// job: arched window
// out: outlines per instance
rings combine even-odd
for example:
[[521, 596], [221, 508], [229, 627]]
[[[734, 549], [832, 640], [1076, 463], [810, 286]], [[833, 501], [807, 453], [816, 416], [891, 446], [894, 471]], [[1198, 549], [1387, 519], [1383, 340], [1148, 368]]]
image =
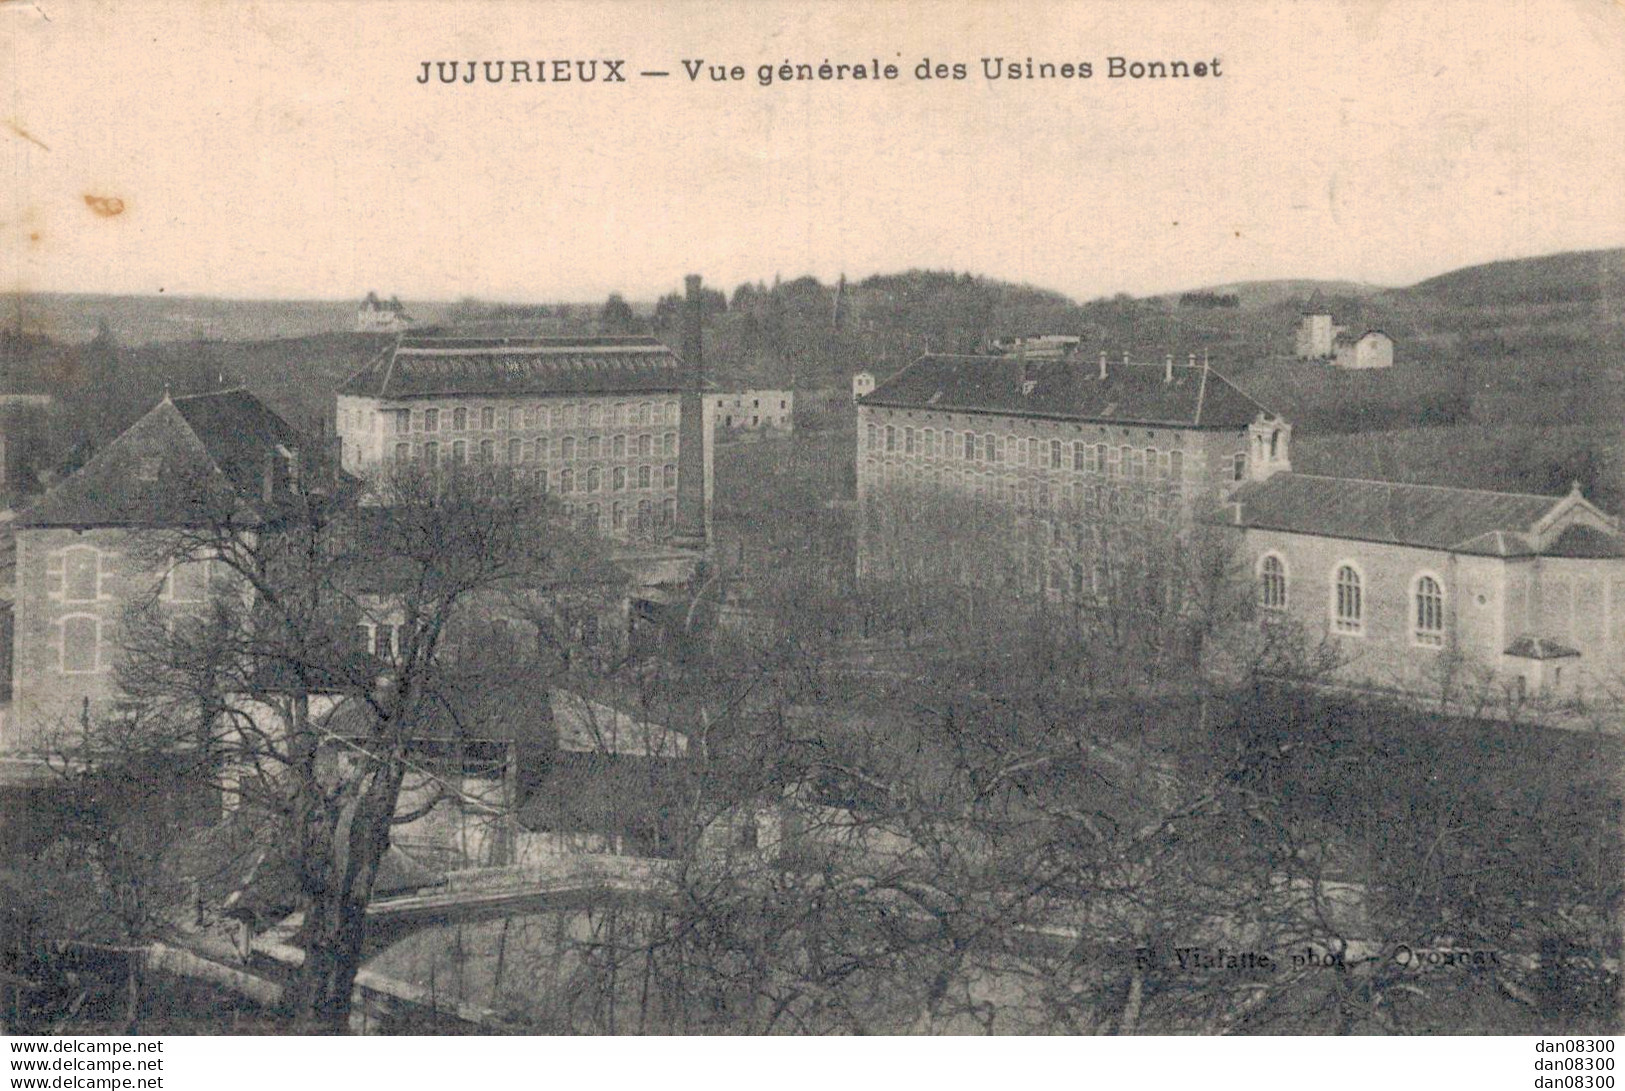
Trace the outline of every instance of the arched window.
[[566, 494], [572, 493], [574, 489], [574, 475], [572, 469], [565, 469], [559, 472], [558, 479], [559, 492]]
[[663, 469], [663, 485], [667, 488], [672, 488], [676, 487], [677, 481], [677, 469], [675, 465], [667, 464]]
[[599, 492], [601, 487], [601, 472], [599, 467], [594, 466], [587, 469], [586, 480], [586, 491], [593, 493]]
[[576, 452], [576, 441], [574, 437], [566, 437], [561, 441], [560, 448], [560, 457], [564, 459], [574, 459]]
[[663, 453], [667, 455], [675, 455], [677, 450], [677, 433], [668, 432], [663, 435], [662, 446]]
[[1264, 556], [1261, 560], [1259, 568], [1260, 592], [1260, 604], [1265, 610], [1284, 610], [1287, 606], [1287, 580], [1284, 562], [1278, 555], [1271, 553]]
[[1363, 612], [1362, 579], [1356, 568], [1348, 563], [1337, 567], [1334, 580], [1333, 622], [1335, 632], [1357, 635], [1363, 633]]
[[1442, 646], [1444, 629], [1444, 598], [1442, 584], [1431, 575], [1423, 574], [1415, 582], [1413, 596], [1415, 605], [1413, 635], [1414, 642], [1419, 645], [1434, 647]]
[[1239, 482], [1245, 479], [1246, 471], [1246, 457], [1245, 453], [1239, 453], [1234, 456], [1233, 465], [1233, 480]]

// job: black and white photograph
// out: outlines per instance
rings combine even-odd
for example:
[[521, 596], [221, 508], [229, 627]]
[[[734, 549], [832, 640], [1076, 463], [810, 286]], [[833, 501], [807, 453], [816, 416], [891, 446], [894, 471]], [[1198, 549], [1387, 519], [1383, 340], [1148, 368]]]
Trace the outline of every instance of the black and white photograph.
[[[343, 1037], [346, 1057], [375, 1037], [1144, 1037], [1133, 1064], [1230, 1036], [1513, 1037], [1505, 1087], [1607, 1087], [1625, 1007], [1625, 7], [1607, 0], [619, 3], [8, 0], [0, 5], [0, 1025], [12, 1087], [284, 1087], [309, 1077], [258, 1051], [243, 1084], [183, 1064], [193, 1037]], [[128, 1082], [29, 1083], [75, 1070]]]

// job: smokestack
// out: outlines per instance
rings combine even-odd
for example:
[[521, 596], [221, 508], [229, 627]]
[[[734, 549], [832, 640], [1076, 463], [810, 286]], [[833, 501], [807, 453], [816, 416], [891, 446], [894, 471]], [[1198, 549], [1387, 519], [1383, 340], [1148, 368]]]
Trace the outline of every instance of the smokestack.
[[703, 310], [702, 277], [694, 273], [685, 277], [686, 292], [682, 323], [681, 353], [684, 364], [685, 389], [699, 376], [703, 375], [703, 337], [702, 332]]
[[1167, 353], [1165, 359], [1165, 384], [1171, 384], [1173, 377], [1173, 354]]
[[1196, 363], [1196, 357], [1193, 351], [1188, 357], [1188, 366], [1194, 368]]
[[1099, 355], [1099, 379], [1104, 380], [1107, 376], [1107, 354], [1103, 349]]
[[706, 506], [707, 502], [706, 474], [709, 440], [704, 420], [703, 304], [702, 277], [691, 273], [685, 278], [686, 292], [682, 322], [682, 362], [678, 463], [677, 534], [703, 545], [707, 530]]

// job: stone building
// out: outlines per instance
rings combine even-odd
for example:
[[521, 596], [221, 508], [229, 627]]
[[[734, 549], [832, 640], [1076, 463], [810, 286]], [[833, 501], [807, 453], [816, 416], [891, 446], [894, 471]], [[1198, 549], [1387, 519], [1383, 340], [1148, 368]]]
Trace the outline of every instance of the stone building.
[[708, 394], [716, 427], [729, 431], [748, 431], [789, 432], [793, 427], [794, 393], [789, 390], [754, 389], [728, 393], [717, 392]]
[[697, 314], [685, 316], [685, 357], [650, 337], [498, 337], [404, 336], [337, 391], [336, 426], [342, 468], [358, 475], [385, 462], [480, 463], [506, 465], [559, 498], [578, 525], [618, 540], [655, 541], [683, 537], [703, 543], [708, 532], [713, 460], [711, 409], [705, 394]]
[[78, 470], [21, 512], [15, 521], [16, 562], [12, 664], [12, 703], [0, 732], [0, 752], [37, 752], [50, 746], [52, 735], [107, 712], [118, 701], [113, 672], [118, 656], [118, 627], [125, 607], [150, 600], [179, 615], [204, 603], [212, 577], [206, 560], [173, 567], [151, 553], [152, 532], [219, 517], [221, 506], [273, 502], [300, 488], [318, 471], [320, 451], [246, 390], [227, 391], [165, 399]]
[[1347, 329], [1334, 323], [1332, 315], [1316, 306], [1314, 300], [1300, 317], [1300, 324], [1296, 334], [1295, 351], [1297, 358], [1305, 360], [1324, 360], [1332, 357], [1337, 339]]
[[1356, 339], [1337, 338], [1332, 358], [1333, 365], [1342, 369], [1359, 370], [1389, 368], [1393, 366], [1394, 346], [1392, 339], [1385, 333], [1379, 330], [1368, 330]]
[[1356, 337], [1350, 335], [1349, 328], [1335, 323], [1333, 317], [1321, 304], [1318, 292], [1309, 302], [1301, 316], [1295, 340], [1295, 356], [1301, 360], [1326, 361], [1339, 368], [1351, 370], [1383, 369], [1393, 367], [1394, 343], [1391, 337], [1381, 330], [1368, 329]]
[[952, 506], [998, 508], [1017, 518], [1065, 514], [1151, 520], [1176, 527], [1189, 526], [1195, 515], [1239, 485], [1288, 468], [1291, 428], [1202, 362], [1108, 361], [1104, 354], [1094, 363], [1074, 356], [1045, 362], [1010, 356], [924, 356], [858, 402], [859, 574], [875, 574], [887, 542], [898, 540], [897, 528], [888, 525], [887, 497], [933, 495]]
[[1309, 640], [1325, 640], [1336, 649], [1341, 677], [1408, 690], [1435, 688], [1453, 677], [1462, 682], [1499, 682], [1523, 694], [1539, 690], [1552, 697], [1618, 695], [1625, 675], [1625, 539], [1615, 522], [1574, 490], [1558, 497], [1284, 473], [1241, 487], [1231, 497], [1225, 521], [1241, 530], [1243, 563], [1257, 581], [1257, 604], [1265, 621], [1290, 619]]
[[381, 301], [375, 292], [370, 291], [358, 306], [356, 324], [357, 331], [365, 333], [396, 332], [413, 326], [414, 320], [397, 297], [392, 297], [387, 301]]

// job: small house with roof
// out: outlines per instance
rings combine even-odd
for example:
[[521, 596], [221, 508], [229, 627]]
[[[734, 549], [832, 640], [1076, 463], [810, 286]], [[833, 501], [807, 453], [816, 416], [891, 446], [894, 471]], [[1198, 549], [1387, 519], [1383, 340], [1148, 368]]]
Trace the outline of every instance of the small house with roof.
[[387, 301], [382, 301], [376, 292], [370, 291], [358, 306], [356, 324], [356, 331], [366, 333], [387, 333], [401, 331], [413, 325], [415, 321], [398, 298], [393, 296]]
[[1301, 360], [1325, 361], [1339, 368], [1350, 370], [1361, 370], [1391, 368], [1393, 364], [1394, 342], [1388, 334], [1379, 329], [1368, 329], [1356, 336], [1351, 335], [1350, 328], [1336, 323], [1317, 290], [1304, 306], [1295, 340], [1295, 356]]
[[1625, 538], [1615, 521], [1584, 498], [1577, 486], [1566, 496], [1533, 495], [1283, 472], [1241, 487], [1230, 498], [1223, 520], [1240, 531], [1243, 560], [1255, 581], [1257, 606], [1266, 623], [1289, 621], [1311, 640], [1323, 640], [1335, 650], [1341, 678], [1404, 690], [1434, 689], [1449, 681], [1498, 683], [1517, 693], [1561, 699], [1616, 693], [1625, 674]]
[[325, 465], [320, 448], [244, 389], [166, 398], [80, 468], [18, 513], [13, 525], [16, 545], [11, 707], [0, 736], [0, 752], [36, 752], [50, 744], [51, 734], [106, 711], [117, 698], [113, 671], [117, 658], [116, 630], [125, 607], [154, 597], [179, 611], [204, 600], [210, 577], [208, 561], [156, 567], [147, 544], [155, 533], [177, 527], [217, 525], [226, 518], [247, 519], [244, 512], [263, 510], [321, 482]]
[[1331, 362], [1336, 367], [1348, 370], [1361, 370], [1389, 368], [1393, 366], [1394, 342], [1384, 331], [1372, 329], [1364, 332], [1358, 338], [1338, 337], [1334, 344]]

